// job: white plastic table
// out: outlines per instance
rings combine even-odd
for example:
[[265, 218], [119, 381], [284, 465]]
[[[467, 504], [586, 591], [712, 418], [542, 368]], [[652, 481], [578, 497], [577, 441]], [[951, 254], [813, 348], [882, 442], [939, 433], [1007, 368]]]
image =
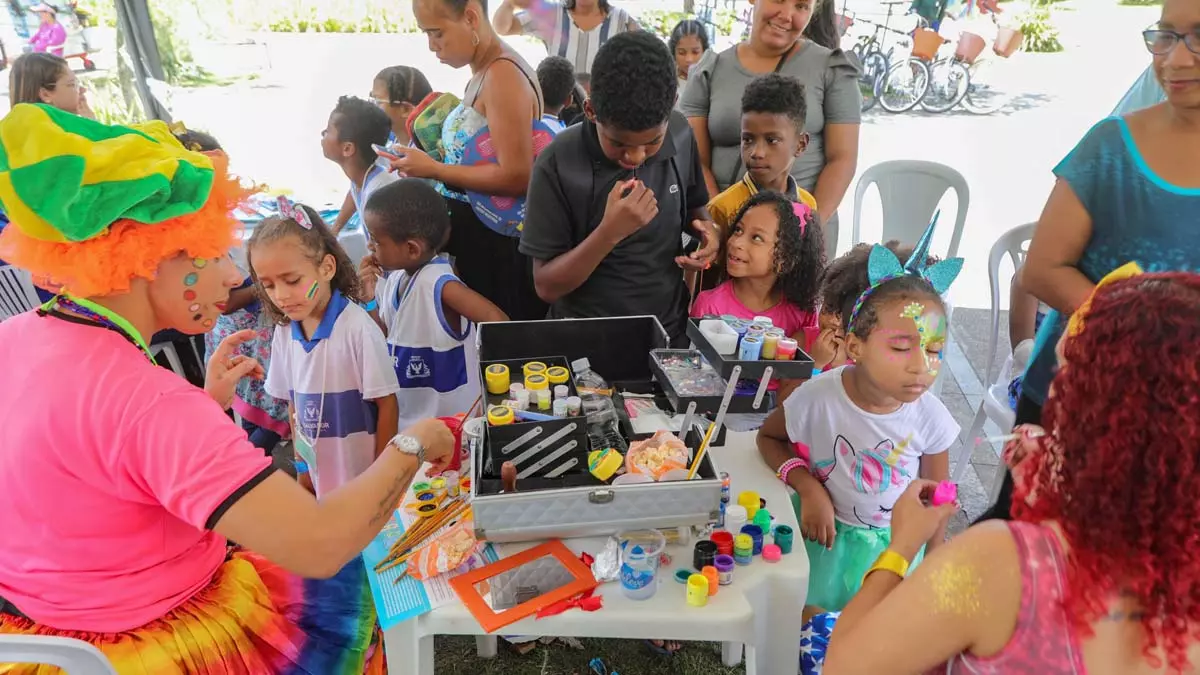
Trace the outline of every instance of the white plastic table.
[[[661, 569], [657, 594], [647, 601], [628, 600], [617, 583], [602, 584], [596, 592], [603, 597], [603, 608], [591, 613], [573, 609], [545, 619], [526, 619], [502, 629], [502, 634], [721, 642], [723, 662], [730, 667], [740, 662], [744, 644], [747, 675], [785, 675], [798, 672], [801, 614], [807, 591], [809, 566], [787, 490], [761, 460], [755, 446], [754, 433], [729, 433], [725, 447], [711, 450], [717, 466], [731, 475], [733, 500], [740, 491], [754, 490], [764, 498], [777, 523], [790, 525], [797, 533], [794, 551], [773, 565], [756, 558], [752, 566], [735, 568], [734, 584], [722, 587], [705, 608], [687, 606], [684, 586], [673, 579], [675, 569], [691, 567], [692, 546], [667, 548], [673, 563]], [[462, 604], [456, 602], [386, 630], [384, 640], [390, 672], [394, 675], [432, 675], [434, 671], [434, 635], [475, 635], [480, 657], [496, 656], [496, 636], [486, 634]], [[574, 539], [565, 542], [574, 552], [598, 553], [604, 545], [602, 539]], [[533, 545], [528, 543], [497, 545], [501, 558]]]

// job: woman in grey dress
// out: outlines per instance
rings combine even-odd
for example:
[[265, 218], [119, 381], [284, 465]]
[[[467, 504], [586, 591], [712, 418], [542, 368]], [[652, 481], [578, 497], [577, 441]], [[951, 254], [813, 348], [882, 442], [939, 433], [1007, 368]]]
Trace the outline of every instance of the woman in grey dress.
[[795, 77], [806, 87], [808, 148], [791, 169], [797, 184], [815, 196], [821, 221], [826, 224], [826, 241], [836, 242], [836, 212], [856, 172], [861, 114], [861, 94], [857, 85], [857, 66], [839, 49], [832, 49], [805, 36], [811, 20], [829, 22], [831, 30], [815, 32], [836, 35], [832, 27], [834, 18], [832, 0], [754, 0], [750, 38], [722, 52], [706, 54], [693, 69], [679, 105], [694, 130], [705, 167], [706, 182], [713, 198], [739, 180], [745, 172], [741, 157], [741, 101], [743, 89], [758, 75], [776, 72]]

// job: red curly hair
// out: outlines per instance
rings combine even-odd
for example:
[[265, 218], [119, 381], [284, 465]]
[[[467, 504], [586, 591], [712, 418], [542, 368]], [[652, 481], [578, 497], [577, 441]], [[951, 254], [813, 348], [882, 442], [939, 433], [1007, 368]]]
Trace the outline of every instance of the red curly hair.
[[1095, 295], [1081, 333], [1063, 342], [1064, 366], [1056, 376], [1042, 416], [1047, 432], [1040, 451], [1022, 468], [1013, 502], [1014, 518], [1031, 522], [1056, 521], [1069, 544], [1065, 605], [1080, 635], [1093, 635], [1092, 623], [1107, 614], [1111, 600], [1120, 592], [1135, 599], [1143, 613], [1144, 655], [1148, 662], [1161, 668], [1164, 653], [1169, 672], [1181, 673], [1190, 666], [1187, 654], [1200, 622], [1200, 424], [1200, 275], [1184, 273], [1146, 274], [1101, 287]]

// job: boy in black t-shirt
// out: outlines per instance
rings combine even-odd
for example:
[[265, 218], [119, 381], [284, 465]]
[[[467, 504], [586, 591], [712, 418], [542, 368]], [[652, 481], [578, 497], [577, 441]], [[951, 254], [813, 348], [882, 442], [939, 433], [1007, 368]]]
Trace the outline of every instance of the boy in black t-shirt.
[[[552, 318], [657, 315], [674, 343], [687, 342], [684, 333], [688, 298], [681, 269], [704, 269], [718, 253], [718, 235], [706, 209], [708, 199], [697, 145], [685, 118], [673, 110], [677, 86], [675, 62], [664, 43], [651, 33], [631, 32], [612, 37], [599, 49], [591, 72], [591, 96], [585, 104], [586, 121], [564, 131], [536, 160], [528, 194], [520, 251], [533, 259], [535, 286], [540, 297], [552, 305]], [[681, 233], [699, 234], [700, 250], [684, 254]]]

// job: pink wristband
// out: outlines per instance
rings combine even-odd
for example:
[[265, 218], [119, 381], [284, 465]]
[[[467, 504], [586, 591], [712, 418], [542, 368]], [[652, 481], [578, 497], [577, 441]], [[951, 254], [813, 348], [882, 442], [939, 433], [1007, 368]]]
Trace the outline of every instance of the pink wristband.
[[802, 469], [807, 470], [807, 463], [803, 460], [799, 458], [790, 458], [781, 464], [777, 472], [777, 476], [782, 482], [787, 483], [788, 476], [790, 472], [796, 469]]

